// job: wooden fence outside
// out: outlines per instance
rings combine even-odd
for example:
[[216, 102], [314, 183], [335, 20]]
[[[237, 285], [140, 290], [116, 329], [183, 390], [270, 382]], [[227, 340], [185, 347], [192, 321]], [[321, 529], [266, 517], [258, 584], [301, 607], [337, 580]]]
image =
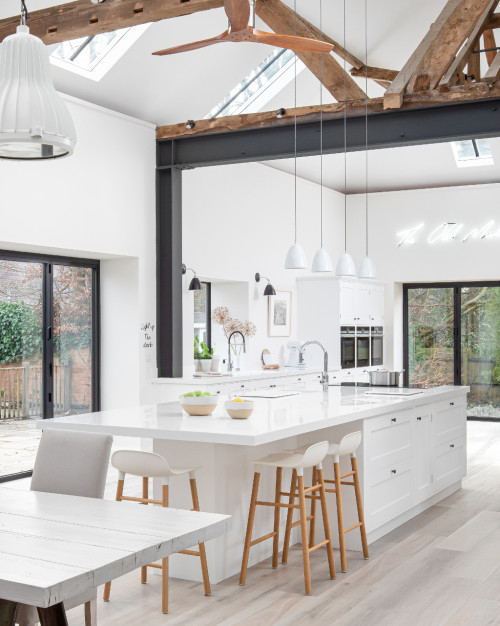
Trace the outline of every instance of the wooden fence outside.
[[[27, 361], [20, 366], [0, 368], [0, 419], [16, 419], [42, 416], [42, 394], [43, 390], [42, 369], [41, 365], [32, 365]], [[55, 412], [66, 411], [71, 408], [72, 386], [72, 365], [70, 360], [67, 364], [54, 366], [54, 408]]]

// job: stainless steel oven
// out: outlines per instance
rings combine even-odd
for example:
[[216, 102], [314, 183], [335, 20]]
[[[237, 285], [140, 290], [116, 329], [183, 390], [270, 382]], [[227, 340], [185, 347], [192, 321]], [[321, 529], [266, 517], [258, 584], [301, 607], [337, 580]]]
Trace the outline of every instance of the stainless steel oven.
[[341, 327], [341, 365], [342, 369], [354, 368], [356, 364], [356, 330], [354, 326], [350, 327]]
[[356, 334], [356, 367], [366, 367], [370, 366], [370, 327], [358, 327]]
[[383, 345], [384, 341], [383, 334], [383, 327], [371, 327], [371, 366], [379, 366], [383, 365]]

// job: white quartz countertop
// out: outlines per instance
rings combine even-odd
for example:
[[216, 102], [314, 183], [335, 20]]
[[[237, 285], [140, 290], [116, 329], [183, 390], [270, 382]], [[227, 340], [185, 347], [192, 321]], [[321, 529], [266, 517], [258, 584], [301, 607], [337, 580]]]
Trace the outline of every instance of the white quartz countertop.
[[[314, 368], [302, 368], [280, 367], [280, 370], [251, 370], [235, 371], [226, 375], [214, 376], [195, 376], [193, 375], [176, 378], [157, 378], [152, 381], [155, 384], [202, 386], [238, 382], [257, 380], [263, 380], [313, 374], [321, 374], [322, 370]], [[341, 370], [332, 369], [328, 371], [333, 373]]]
[[247, 420], [232, 420], [225, 411], [225, 401], [228, 397], [222, 396], [213, 415], [208, 417], [192, 417], [183, 412], [179, 402], [175, 402], [70, 416], [38, 421], [37, 428], [50, 427], [108, 433], [117, 436], [126, 436], [183, 441], [252, 446], [264, 444], [358, 420], [401, 411], [429, 403], [458, 397], [467, 393], [468, 387], [445, 386], [427, 389], [422, 393], [410, 396], [384, 396], [366, 395], [367, 388], [330, 387], [328, 392], [320, 391], [317, 386], [292, 387], [290, 391], [299, 391], [298, 395], [274, 399], [254, 399], [256, 409]]

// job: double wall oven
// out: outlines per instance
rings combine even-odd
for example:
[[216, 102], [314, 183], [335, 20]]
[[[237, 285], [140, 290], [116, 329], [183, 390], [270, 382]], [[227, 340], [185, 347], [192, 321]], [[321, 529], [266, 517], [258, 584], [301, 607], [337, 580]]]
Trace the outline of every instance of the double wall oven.
[[383, 365], [383, 327], [349, 326], [343, 326], [341, 329], [341, 365], [342, 369], [348, 369], [358, 367], [380, 366]]

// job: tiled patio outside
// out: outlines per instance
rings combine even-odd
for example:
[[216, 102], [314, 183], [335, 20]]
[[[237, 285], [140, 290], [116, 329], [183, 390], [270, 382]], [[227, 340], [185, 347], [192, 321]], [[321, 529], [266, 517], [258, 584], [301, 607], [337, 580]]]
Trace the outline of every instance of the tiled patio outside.
[[0, 422], [0, 476], [17, 473], [33, 469], [33, 465], [41, 432], [36, 430], [36, 419], [2, 419]]

